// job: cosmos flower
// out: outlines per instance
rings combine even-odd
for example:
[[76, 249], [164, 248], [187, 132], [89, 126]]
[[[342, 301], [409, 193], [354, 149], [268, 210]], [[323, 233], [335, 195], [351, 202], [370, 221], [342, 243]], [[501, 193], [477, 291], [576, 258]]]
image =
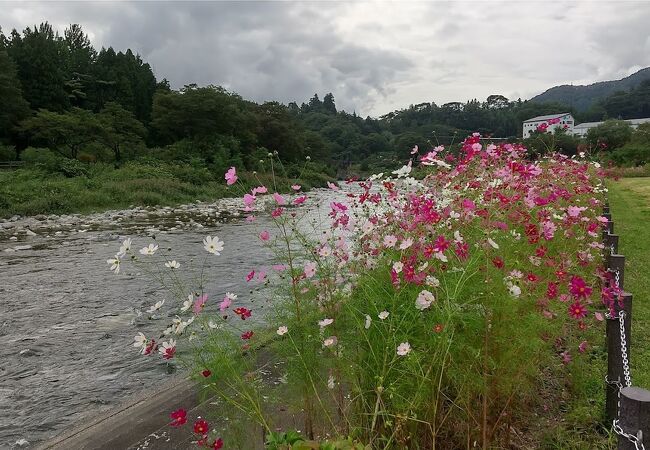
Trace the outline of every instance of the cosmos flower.
[[403, 342], [402, 344], [401, 342], [397, 348], [397, 355], [402, 356], [404, 356], [411, 352], [411, 347], [409, 343], [407, 342]]
[[204, 249], [210, 253], [219, 256], [220, 252], [224, 250], [224, 242], [222, 241], [216, 236], [214, 237], [206, 236], [203, 241]]

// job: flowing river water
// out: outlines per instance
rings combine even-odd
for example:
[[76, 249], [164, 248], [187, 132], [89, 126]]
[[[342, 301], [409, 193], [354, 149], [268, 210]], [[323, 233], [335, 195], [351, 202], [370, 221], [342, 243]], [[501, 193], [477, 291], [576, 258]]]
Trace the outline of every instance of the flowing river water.
[[[208, 259], [206, 292], [214, 299], [221, 299], [226, 291], [239, 293], [238, 305], [256, 308], [244, 276], [252, 269], [273, 265], [272, 256], [259, 245], [258, 233], [271, 224], [261, 215], [252, 223], [245, 222], [240, 199], [223, 199], [211, 204], [200, 203], [172, 208], [139, 208], [88, 215], [17, 217], [0, 222], [0, 412], [0, 448], [26, 448], [52, 437], [94, 415], [107, 410], [131, 395], [145, 392], [170, 379], [170, 366], [158, 358], [143, 358], [132, 345], [134, 335], [140, 330], [146, 335], [159, 335], [161, 322], [137, 319], [137, 313], [165, 297], [159, 286], [129, 266], [116, 276], [109, 269], [106, 260], [114, 256], [123, 238], [132, 237], [135, 251], [156, 239], [162, 253], [170, 246], [174, 250], [170, 255], [184, 266], [192, 265], [193, 257], [200, 264], [207, 253], [203, 250], [202, 239], [207, 235], [218, 235], [225, 243], [224, 252]], [[316, 221], [324, 221], [326, 205], [337, 195], [328, 189], [309, 192], [312, 208], [309, 214]]]

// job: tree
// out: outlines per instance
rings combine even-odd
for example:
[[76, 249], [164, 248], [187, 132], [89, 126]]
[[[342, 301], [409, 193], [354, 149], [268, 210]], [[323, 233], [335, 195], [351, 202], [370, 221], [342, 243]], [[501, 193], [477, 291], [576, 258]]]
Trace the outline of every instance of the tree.
[[67, 68], [68, 78], [65, 83], [71, 104], [75, 106], [81, 106], [92, 109], [93, 105], [92, 100], [88, 101], [88, 92], [96, 81], [92, 75], [92, 67], [95, 61], [97, 55], [88, 37], [83, 31], [80, 25], [73, 24], [64, 31], [64, 41], [67, 51]]
[[486, 101], [488, 109], [500, 109], [508, 107], [510, 103], [509, 102], [508, 98], [502, 95], [491, 95], [487, 97]]
[[58, 113], [42, 109], [34, 116], [23, 121], [20, 126], [22, 131], [29, 134], [33, 139], [43, 141], [53, 150], [67, 157], [76, 159], [81, 148], [85, 145], [95, 141], [103, 134], [103, 129], [92, 112], [74, 107], [69, 111], [62, 113]]
[[627, 122], [620, 120], [608, 120], [599, 125], [590, 129], [587, 134], [587, 140], [592, 146], [597, 147], [604, 148], [611, 150], [619, 148], [629, 142], [632, 137], [632, 130]]
[[29, 106], [23, 97], [19, 80], [18, 79], [15, 65], [5, 50], [0, 50], [0, 139], [5, 138], [9, 138], [14, 127], [23, 119], [29, 115]]
[[62, 111], [69, 106], [68, 95], [65, 89], [66, 73], [65, 65], [66, 57], [66, 47], [59, 35], [55, 33], [51, 25], [46, 22], [37, 27], [24, 29], [22, 38], [14, 29], [8, 47], [8, 52], [16, 64], [22, 85], [23, 95], [33, 109], [47, 109], [55, 111]]
[[326, 113], [336, 114], [337, 112], [335, 104], [334, 97], [332, 93], [329, 93], [324, 96], [323, 103], [323, 107]]
[[143, 140], [146, 135], [146, 129], [142, 123], [138, 121], [132, 113], [124, 108], [116, 102], [110, 102], [105, 105], [103, 110], [96, 116], [101, 129], [99, 140], [105, 145], [113, 151], [116, 162], [122, 161], [122, 153], [125, 146], [139, 147], [143, 145]]

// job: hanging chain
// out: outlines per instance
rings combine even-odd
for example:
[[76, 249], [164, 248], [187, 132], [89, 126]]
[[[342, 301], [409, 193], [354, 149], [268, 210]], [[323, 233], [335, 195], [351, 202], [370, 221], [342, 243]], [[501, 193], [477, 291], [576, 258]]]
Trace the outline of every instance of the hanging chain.
[[625, 311], [621, 310], [619, 313], [619, 323], [621, 346], [621, 351], [623, 366], [623, 370], [626, 388], [632, 385], [630, 372], [629, 363], [627, 352], [627, 346], [625, 330], [625, 325], [624, 321], [625, 317]]
[[646, 450], [643, 442], [643, 435], [641, 430], [638, 431], [637, 435], [630, 434], [625, 432], [620, 425], [618, 419], [614, 419], [613, 424], [613, 428], [615, 433], [619, 435], [624, 437], [634, 444], [636, 450]]
[[620, 270], [618, 269], [616, 269], [614, 273], [615, 277], [615, 285], [618, 289], [620, 286]]
[[610, 247], [610, 255], [614, 255], [615, 253], [615, 247], [613, 242]]

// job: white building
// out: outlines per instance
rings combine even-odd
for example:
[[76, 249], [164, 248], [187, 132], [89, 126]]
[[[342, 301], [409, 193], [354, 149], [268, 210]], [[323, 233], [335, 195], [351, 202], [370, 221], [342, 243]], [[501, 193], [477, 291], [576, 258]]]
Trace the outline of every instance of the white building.
[[[574, 135], [580, 137], [585, 137], [590, 129], [605, 123], [601, 121], [602, 122], [588, 122], [579, 124], [574, 127], [573, 132]], [[650, 118], [643, 118], [639, 119], [629, 119], [624, 121], [628, 123], [632, 129], [637, 129], [640, 124], [646, 123], [650, 123]]]
[[534, 117], [523, 122], [523, 138], [527, 138], [536, 130], [541, 126], [546, 127], [546, 132], [552, 133], [558, 128], [565, 128], [569, 134], [573, 134], [575, 120], [570, 113], [559, 113], [557, 114], [553, 114]]

